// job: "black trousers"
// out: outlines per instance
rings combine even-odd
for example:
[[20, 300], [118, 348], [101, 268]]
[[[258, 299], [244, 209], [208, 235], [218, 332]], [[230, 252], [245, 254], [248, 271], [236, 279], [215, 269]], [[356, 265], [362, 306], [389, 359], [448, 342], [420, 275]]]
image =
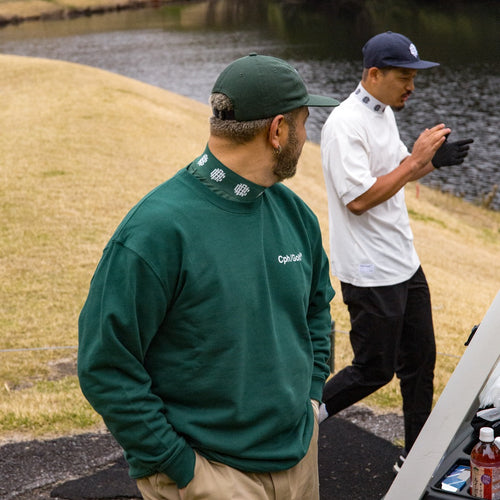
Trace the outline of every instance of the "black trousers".
[[323, 397], [328, 413], [332, 415], [355, 403], [390, 382], [396, 374], [399, 379], [403, 403], [405, 434], [405, 447], [407, 451], [411, 448], [432, 409], [434, 368], [436, 356], [436, 351], [429, 288], [421, 266], [408, 281], [395, 285], [379, 287], [359, 287], [341, 282], [343, 300], [348, 307], [351, 323], [350, 339], [354, 355], [352, 364], [334, 375], [325, 385]]

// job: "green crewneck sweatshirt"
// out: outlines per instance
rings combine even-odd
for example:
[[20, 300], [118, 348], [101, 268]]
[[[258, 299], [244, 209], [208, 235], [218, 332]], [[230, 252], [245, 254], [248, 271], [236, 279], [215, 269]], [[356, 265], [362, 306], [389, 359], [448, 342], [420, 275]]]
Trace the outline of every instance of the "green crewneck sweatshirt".
[[323, 250], [318, 220], [300, 198], [280, 183], [266, 189], [247, 181], [222, 165], [207, 149], [204, 154], [141, 200], [126, 216], [107, 245], [93, 277], [87, 299], [80, 316], [78, 369], [82, 390], [123, 448], [134, 479], [162, 471], [183, 487], [193, 478], [195, 451], [210, 459], [246, 471], [276, 471], [293, 467], [307, 452], [312, 433], [314, 417], [309, 398], [321, 400], [322, 388], [328, 374], [330, 319], [329, 304], [334, 294], [330, 284], [328, 262]]

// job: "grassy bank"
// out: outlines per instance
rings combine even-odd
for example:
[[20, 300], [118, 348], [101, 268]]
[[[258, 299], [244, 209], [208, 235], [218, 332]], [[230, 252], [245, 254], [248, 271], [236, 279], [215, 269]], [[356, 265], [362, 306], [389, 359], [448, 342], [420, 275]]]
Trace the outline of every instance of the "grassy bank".
[[119, 10], [141, 8], [147, 6], [157, 6], [165, 3], [169, 3], [169, 0], [0, 0], [0, 26], [10, 24], [15, 24], [26, 21], [57, 19], [64, 19], [78, 16], [108, 12]]
[[[110, 235], [131, 206], [150, 189], [166, 179], [203, 150], [208, 134], [208, 107], [156, 87], [93, 68], [68, 63], [3, 55], [0, 59], [0, 81], [4, 104], [0, 112], [3, 129], [0, 138], [1, 175], [0, 194], [0, 267], [2, 271], [0, 301], [0, 440], [84, 431], [100, 425], [100, 420], [82, 398], [75, 375], [77, 318], [87, 292], [90, 278]], [[471, 327], [481, 320], [498, 290], [500, 273], [500, 215], [421, 186], [411, 185], [406, 191], [416, 242], [432, 291], [439, 355], [436, 373], [438, 395], [445, 385], [458, 360]], [[317, 212], [328, 247], [327, 201], [320, 164], [319, 146], [307, 143], [296, 177], [288, 182]], [[365, 401], [381, 411], [399, 411], [400, 399], [395, 382]], [[336, 368], [340, 368], [351, 360], [347, 334], [338, 333], [336, 343]], [[347, 314], [339, 293], [331, 305], [338, 330], [349, 330]], [[31, 350], [45, 347], [69, 347], [65, 349]]]

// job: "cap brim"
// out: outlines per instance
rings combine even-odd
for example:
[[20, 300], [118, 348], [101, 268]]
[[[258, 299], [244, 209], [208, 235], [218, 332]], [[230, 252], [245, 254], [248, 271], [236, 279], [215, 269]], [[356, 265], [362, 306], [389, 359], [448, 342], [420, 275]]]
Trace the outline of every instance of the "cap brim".
[[391, 64], [390, 66], [405, 68], [412, 69], [426, 69], [438, 66], [441, 64], [429, 61], [421, 60], [420, 61], [404, 63], [399, 63]]
[[328, 97], [308, 94], [308, 99], [305, 105], [311, 107], [335, 107], [341, 103], [335, 99]]

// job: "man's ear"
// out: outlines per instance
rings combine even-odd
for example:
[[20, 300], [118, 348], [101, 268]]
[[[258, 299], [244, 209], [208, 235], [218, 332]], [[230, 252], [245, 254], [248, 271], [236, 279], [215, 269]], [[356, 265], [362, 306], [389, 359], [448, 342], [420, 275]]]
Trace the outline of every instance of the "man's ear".
[[382, 72], [376, 67], [372, 67], [368, 69], [368, 78], [372, 81], [377, 81], [382, 74]]
[[284, 115], [277, 115], [272, 121], [269, 128], [268, 139], [271, 146], [275, 150], [279, 148], [281, 140], [284, 134], [284, 128], [286, 123]]

